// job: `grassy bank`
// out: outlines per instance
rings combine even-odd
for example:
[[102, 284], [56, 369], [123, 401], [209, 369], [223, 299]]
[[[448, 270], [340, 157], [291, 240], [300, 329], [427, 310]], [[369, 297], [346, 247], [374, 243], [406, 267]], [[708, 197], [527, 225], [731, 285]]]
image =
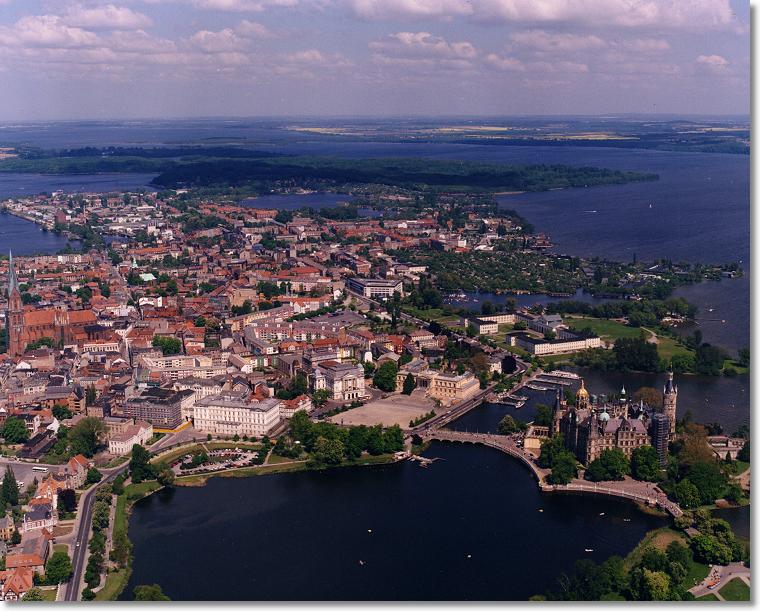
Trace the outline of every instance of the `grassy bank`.
[[[648, 532], [635, 548], [624, 558], [624, 566], [628, 572], [639, 562], [646, 548], [651, 547], [661, 551], [665, 551], [671, 542], [676, 541], [687, 547], [689, 546], [689, 541], [685, 534], [670, 527], [663, 527]], [[684, 582], [690, 587], [702, 581], [709, 574], [709, 566], [695, 561], [691, 560]]]
[[[113, 530], [114, 538], [120, 531], [128, 536], [128, 518], [133, 504], [138, 500], [162, 488], [157, 482], [151, 481], [126, 486], [122, 495], [118, 496], [116, 507]], [[126, 567], [107, 574], [103, 588], [96, 593], [95, 601], [109, 601], [116, 600], [126, 586], [131, 573], [131, 555]]]

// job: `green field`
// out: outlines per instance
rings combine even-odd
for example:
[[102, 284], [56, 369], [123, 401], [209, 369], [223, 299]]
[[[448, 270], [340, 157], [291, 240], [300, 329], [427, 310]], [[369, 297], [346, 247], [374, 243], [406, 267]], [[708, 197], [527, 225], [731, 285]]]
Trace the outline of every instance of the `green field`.
[[648, 338], [648, 334], [640, 328], [630, 327], [622, 323], [616, 321], [605, 319], [568, 317], [563, 320], [571, 329], [580, 330], [588, 327], [596, 334], [603, 339], [613, 341], [620, 338], [640, 338], [643, 332]]
[[56, 602], [57, 588], [47, 589], [41, 590], [42, 592], [43, 602]]
[[692, 355], [695, 353], [682, 345], [678, 344], [676, 340], [668, 337], [658, 336], [658, 342], [657, 347], [659, 356], [664, 359], [669, 360], [676, 355]]
[[720, 594], [726, 601], [750, 601], [750, 587], [741, 579], [737, 577], [728, 582], [726, 585], [719, 589]]
[[710, 567], [707, 565], [696, 562], [692, 560], [687, 574], [684, 581], [688, 588], [703, 581], [709, 573]]
[[701, 597], [696, 598], [695, 600], [698, 601], [719, 601], [719, 600], [712, 592]]
[[[564, 320], [571, 329], [581, 330], [587, 327], [603, 339], [612, 342], [621, 338], [638, 338], [642, 336], [648, 338], [654, 334], [652, 331], [638, 327], [630, 327], [622, 323], [613, 320], [589, 318], [566, 317]], [[661, 359], [669, 360], [676, 355], [694, 355], [693, 351], [678, 343], [675, 339], [664, 336], [658, 336], [657, 347], [658, 353]]]

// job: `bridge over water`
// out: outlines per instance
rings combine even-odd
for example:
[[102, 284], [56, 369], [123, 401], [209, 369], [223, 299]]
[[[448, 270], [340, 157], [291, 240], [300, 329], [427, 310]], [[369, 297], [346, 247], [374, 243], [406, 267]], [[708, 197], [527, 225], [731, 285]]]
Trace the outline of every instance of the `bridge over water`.
[[495, 448], [519, 460], [530, 469], [543, 492], [563, 492], [597, 494], [619, 497], [662, 509], [676, 518], [684, 513], [679, 506], [668, 498], [666, 494], [653, 483], [639, 481], [628, 478], [621, 481], [594, 483], [576, 478], [566, 485], [549, 484], [545, 481], [551, 470], [540, 468], [530, 453], [518, 446], [512, 437], [504, 435], [456, 431], [432, 428], [415, 431], [425, 441], [434, 440], [467, 443], [475, 443]]

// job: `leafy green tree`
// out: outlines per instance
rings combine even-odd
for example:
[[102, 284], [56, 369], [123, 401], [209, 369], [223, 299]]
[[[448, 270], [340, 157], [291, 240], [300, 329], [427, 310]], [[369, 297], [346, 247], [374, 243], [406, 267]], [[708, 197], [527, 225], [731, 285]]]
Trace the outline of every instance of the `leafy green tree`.
[[87, 472], [85, 484], [90, 485], [101, 481], [103, 476], [101, 472], [96, 468], [92, 467]]
[[160, 348], [164, 356], [179, 354], [182, 352], [182, 340], [176, 337], [164, 336], [159, 336], [157, 335], [153, 337], [152, 346], [156, 348]]
[[404, 444], [404, 437], [403, 433], [398, 425], [393, 425], [383, 430], [383, 440], [384, 452], [389, 453], [397, 452], [403, 450]]
[[643, 569], [643, 587], [641, 593], [641, 600], [662, 601], [669, 600], [670, 588], [670, 578], [665, 572], [657, 571], [651, 571], [647, 569]]
[[552, 468], [557, 456], [565, 449], [562, 435], [558, 434], [548, 439], [542, 440], [541, 445], [541, 450], [538, 461], [539, 466], [543, 468]]
[[655, 482], [662, 479], [662, 471], [659, 462], [659, 458], [655, 449], [649, 445], [644, 445], [633, 450], [631, 458], [631, 471], [634, 478], [639, 480], [646, 481]]
[[714, 535], [701, 533], [692, 538], [691, 543], [694, 552], [695, 560], [708, 564], [713, 564], [726, 565], [732, 561], [733, 557], [732, 551], [730, 546], [722, 542]]
[[373, 379], [374, 386], [386, 392], [393, 392], [396, 388], [396, 383], [397, 365], [392, 361], [386, 361], [376, 370]]
[[0, 490], [3, 506], [9, 505], [13, 507], [17, 506], [19, 503], [19, 492], [14, 473], [11, 467], [7, 466]]
[[172, 487], [174, 483], [175, 479], [175, 474], [169, 465], [161, 465], [156, 474], [156, 478], [158, 482], [161, 486], [168, 487]]
[[344, 454], [344, 447], [341, 441], [334, 439], [328, 439], [324, 437], [319, 437], [316, 441], [311, 456], [313, 462], [320, 465], [336, 465], [342, 462]]
[[94, 600], [96, 595], [94, 591], [88, 587], [85, 587], [83, 591], [82, 592], [81, 597], [83, 601], [90, 601]]
[[106, 428], [105, 423], [101, 419], [93, 417], [85, 417], [69, 430], [67, 438], [72, 454], [81, 454], [89, 458], [93, 456], [97, 450], [106, 434]]
[[694, 508], [700, 506], [700, 493], [697, 487], [688, 479], [683, 479], [674, 486], [673, 493], [675, 499], [682, 508]]
[[29, 432], [24, 421], [14, 416], [10, 416], [6, 420], [3, 426], [2, 433], [5, 442], [12, 444], [23, 443], [29, 439]]
[[131, 474], [132, 483], [139, 483], [147, 479], [152, 479], [154, 476], [153, 466], [149, 463], [150, 457], [150, 453], [142, 446], [138, 444], [134, 444], [132, 450], [132, 454], [129, 467]]
[[58, 500], [58, 507], [68, 513], [75, 511], [77, 505], [76, 494], [73, 489], [68, 488], [58, 490], [57, 494]]
[[359, 458], [366, 446], [368, 430], [365, 425], [351, 427], [349, 430], [345, 446], [345, 450], [347, 458], [354, 460]]
[[497, 432], [502, 435], [508, 435], [522, 431], [523, 431], [527, 428], [526, 424], [516, 419], [512, 416], [508, 414], [499, 422]]
[[748, 439], [737, 455], [738, 460], [746, 462], [750, 462], [750, 440]]
[[54, 417], [59, 420], [64, 420], [68, 419], [72, 417], [72, 413], [68, 407], [61, 404], [57, 404], [53, 406], [52, 411]]
[[577, 461], [574, 455], [567, 450], [562, 450], [554, 461], [551, 473], [547, 479], [551, 484], [558, 484], [563, 485], [568, 483], [577, 476]]
[[712, 460], [708, 462], [698, 462], [690, 466], [687, 472], [688, 480], [696, 487], [699, 492], [701, 504], [708, 504], [713, 502], [722, 496], [727, 483], [727, 478], [716, 461]]
[[404, 381], [402, 393], [406, 395], [411, 395], [417, 385], [416, 381], [414, 377], [411, 373], [408, 373]]
[[379, 455], [384, 453], [385, 447], [381, 424], [368, 428], [366, 440], [367, 448], [368, 452], [372, 455]]
[[126, 534], [123, 530], [115, 530], [113, 537], [113, 548], [111, 552], [111, 559], [122, 567], [126, 566], [130, 556], [132, 548], [132, 546]]
[[31, 588], [25, 593], [21, 599], [22, 602], [31, 602], [44, 601], [44, 596], [42, 590], [37, 586]]
[[548, 405], [542, 404], [536, 404], [536, 415], [534, 419], [533, 424], [539, 426], [551, 426], [552, 422], [552, 409]]
[[590, 464], [585, 474], [586, 478], [592, 481], [622, 480], [630, 471], [630, 466], [628, 461], [621, 449], [615, 448], [602, 451], [599, 457]]
[[163, 593], [161, 587], [157, 584], [150, 585], [144, 585], [136, 586], [133, 591], [135, 601], [170, 601], [171, 599]]
[[666, 549], [666, 557], [670, 563], [676, 562], [679, 563], [685, 567], [689, 567], [692, 559], [689, 548], [677, 541], [672, 541]]
[[68, 581], [72, 573], [73, 569], [71, 561], [67, 553], [63, 551], [56, 551], [49, 558], [45, 567], [45, 573], [48, 583], [59, 584]]

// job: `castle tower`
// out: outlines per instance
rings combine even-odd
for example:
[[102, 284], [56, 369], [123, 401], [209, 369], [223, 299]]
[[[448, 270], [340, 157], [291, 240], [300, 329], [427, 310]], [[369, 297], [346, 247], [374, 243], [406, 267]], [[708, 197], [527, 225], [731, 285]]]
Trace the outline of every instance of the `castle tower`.
[[676, 407], [678, 390], [677, 389], [673, 382], [673, 373], [671, 369], [667, 374], [667, 380], [663, 390], [663, 412], [668, 416], [669, 422], [669, 435], [671, 440], [675, 434], [676, 422]]
[[555, 402], [553, 408], [553, 413], [552, 424], [550, 432], [552, 437], [560, 432], [562, 418], [565, 412], [565, 406], [562, 398], [560, 389], [557, 388]]
[[7, 294], [8, 300], [8, 306], [6, 312], [6, 334], [8, 350], [9, 355], [13, 357], [22, 355], [24, 348], [22, 344], [23, 326], [24, 326], [23, 305], [20, 292], [19, 285], [11, 253], [9, 253], [9, 268]]

